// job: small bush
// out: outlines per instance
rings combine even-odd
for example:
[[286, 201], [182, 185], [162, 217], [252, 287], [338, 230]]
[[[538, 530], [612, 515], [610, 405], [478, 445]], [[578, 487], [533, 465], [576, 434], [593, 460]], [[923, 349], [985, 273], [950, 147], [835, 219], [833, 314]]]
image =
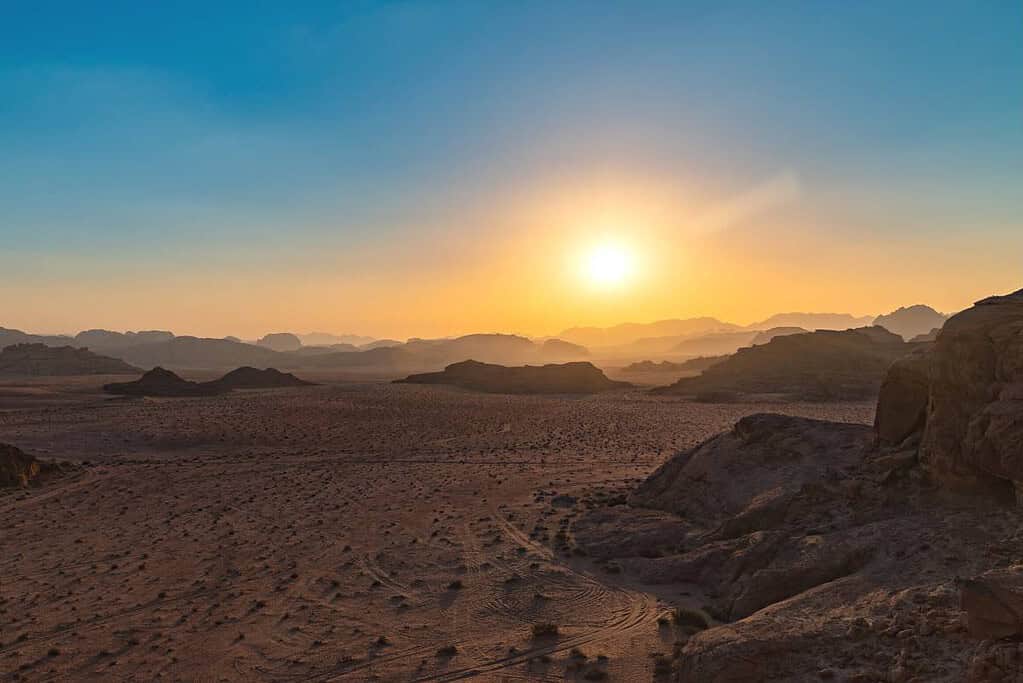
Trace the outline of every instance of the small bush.
[[694, 628], [698, 630], [705, 630], [710, 626], [710, 622], [707, 616], [702, 612], [697, 610], [679, 607], [673, 610], [672, 615], [672, 620], [677, 626]]
[[542, 623], [537, 623], [532, 626], [532, 634], [533, 638], [548, 638], [557, 636], [559, 632], [557, 625], [550, 622], [540, 622]]

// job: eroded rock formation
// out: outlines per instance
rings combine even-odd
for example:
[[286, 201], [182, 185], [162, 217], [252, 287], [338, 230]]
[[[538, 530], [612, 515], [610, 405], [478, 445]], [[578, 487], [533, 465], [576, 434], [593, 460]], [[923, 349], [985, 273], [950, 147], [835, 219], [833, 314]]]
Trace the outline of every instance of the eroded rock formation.
[[629, 387], [629, 383], [613, 381], [607, 378], [602, 371], [589, 362], [577, 362], [536, 366], [508, 367], [469, 360], [449, 365], [441, 372], [412, 375], [396, 383], [431, 384], [445, 384], [472, 390], [491, 393], [584, 394]]
[[945, 488], [979, 491], [1006, 496], [1023, 486], [1023, 289], [1011, 295], [990, 297], [949, 319], [930, 350], [896, 364], [886, 381], [878, 406], [877, 427], [882, 444], [890, 445], [909, 438], [919, 441], [919, 458], [930, 474]]
[[11, 445], [0, 443], [0, 488], [11, 487], [23, 488], [35, 483], [40, 479], [59, 470], [58, 466], [51, 463], [43, 462]]
[[[596, 509], [580, 517], [572, 526], [573, 538], [585, 553], [646, 585], [681, 585], [690, 602], [717, 620], [701, 633], [680, 632], [673, 672], [677, 681], [990, 681], [1023, 679], [1023, 654], [1012, 640], [1023, 637], [1023, 512], [1006, 494], [1023, 482], [1023, 293], [986, 299], [949, 320], [931, 349], [921, 348], [893, 364], [881, 388], [875, 428], [771, 415], [745, 417], [731, 430], [669, 460], [634, 491], [627, 506]], [[606, 539], [627, 537], [618, 549]]]

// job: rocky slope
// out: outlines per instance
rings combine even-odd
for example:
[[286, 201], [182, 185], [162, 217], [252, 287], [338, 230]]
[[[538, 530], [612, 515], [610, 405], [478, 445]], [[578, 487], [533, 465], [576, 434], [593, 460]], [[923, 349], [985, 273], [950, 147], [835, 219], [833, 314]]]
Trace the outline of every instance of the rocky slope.
[[412, 375], [396, 383], [427, 384], [445, 384], [482, 392], [493, 393], [579, 394], [592, 393], [628, 387], [628, 383], [609, 380], [603, 372], [588, 362], [579, 362], [538, 366], [509, 367], [470, 360], [450, 365], [441, 372]]
[[55, 347], [37, 343], [10, 345], [0, 351], [0, 376], [65, 376], [107, 374], [128, 374], [138, 372], [138, 368], [130, 365], [121, 360], [96, 354], [85, 348], [74, 348], [70, 346]]
[[896, 335], [878, 327], [848, 330], [841, 332], [830, 331], [776, 336], [765, 344], [739, 349], [733, 356], [707, 369], [700, 376], [681, 379], [674, 384], [657, 390], [657, 393], [690, 395], [713, 394], [782, 394], [789, 398], [803, 398], [819, 400], [864, 398], [875, 395], [890, 364], [913, 348]]
[[949, 320], [932, 349], [921, 348], [893, 365], [880, 394], [875, 428], [766, 414], [743, 418], [731, 430], [669, 460], [631, 493], [628, 506], [597, 508], [572, 524], [572, 535], [581, 551], [641, 584], [673, 586], [672, 595], [687, 595], [675, 620], [676, 649], [669, 670], [677, 681], [1003, 681], [1023, 679], [1023, 653], [1016, 641], [1023, 636], [1023, 511], [1010, 496], [1023, 475], [1023, 291], [1010, 296], [989, 298]]

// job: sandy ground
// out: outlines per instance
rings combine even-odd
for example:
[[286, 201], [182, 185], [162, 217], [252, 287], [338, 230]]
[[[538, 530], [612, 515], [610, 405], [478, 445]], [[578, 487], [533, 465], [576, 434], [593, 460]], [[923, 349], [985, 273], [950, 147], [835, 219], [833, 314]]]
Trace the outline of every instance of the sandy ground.
[[[79, 471], [38, 489], [0, 493], [0, 680], [362, 681], [475, 680], [652, 680], [654, 653], [671, 651], [674, 635], [656, 621], [672, 606], [670, 587], [658, 586], [657, 594], [562, 550], [558, 532], [591, 500], [621, 495], [673, 453], [730, 426], [740, 416], [765, 409], [834, 420], [871, 422], [874, 404], [705, 405], [629, 392], [581, 398], [481, 395], [439, 387], [378, 384], [339, 384], [191, 399], [111, 400], [95, 391], [107, 378], [0, 384], [0, 439], [38, 456], [87, 463]], [[533, 637], [534, 624], [556, 624], [557, 637]]]

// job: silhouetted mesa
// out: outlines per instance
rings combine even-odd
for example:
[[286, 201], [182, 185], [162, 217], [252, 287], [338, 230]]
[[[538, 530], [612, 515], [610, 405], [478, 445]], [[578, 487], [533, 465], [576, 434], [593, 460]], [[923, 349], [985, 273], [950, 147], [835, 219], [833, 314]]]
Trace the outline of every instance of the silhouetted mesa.
[[170, 397], [203, 396], [209, 396], [227, 392], [230, 388], [221, 386], [215, 382], [199, 383], [183, 379], [176, 374], [161, 367], [157, 367], [145, 373], [139, 380], [131, 382], [106, 384], [103, 389], [108, 393], [133, 396]]
[[281, 388], [288, 387], [311, 386], [315, 384], [301, 379], [292, 374], [279, 371], [274, 368], [269, 368], [262, 370], [246, 366], [233, 370], [211, 384], [216, 384], [227, 389]]
[[0, 375], [19, 376], [63, 376], [109, 374], [129, 374], [139, 372], [139, 368], [130, 365], [121, 360], [96, 354], [85, 348], [74, 348], [70, 346], [53, 347], [38, 343], [8, 345], [0, 351]]
[[1023, 370], [1023, 289], [1010, 295], [989, 297], [947, 320], [935, 343], [895, 363], [886, 379], [879, 398], [875, 424], [880, 445], [918, 450], [920, 462], [934, 478], [949, 488], [983, 491], [989, 495], [1023, 499]]
[[877, 326], [836, 332], [821, 330], [812, 333], [777, 336], [768, 343], [738, 350], [733, 356], [709, 368], [697, 377], [682, 378], [670, 386], [656, 389], [655, 393], [721, 397], [731, 394], [780, 394], [789, 398], [821, 400], [866, 398], [876, 396], [886, 372], [891, 363], [915, 348], [900, 337]]
[[621, 370], [625, 373], [670, 372], [701, 372], [712, 366], [717, 364], [728, 358], [728, 354], [718, 356], [702, 356], [679, 363], [668, 361], [655, 362], [650, 360], [646, 360], [629, 364]]
[[489, 393], [528, 394], [586, 394], [630, 387], [630, 383], [614, 381], [607, 378], [602, 371], [589, 362], [577, 362], [536, 366], [509, 367], [468, 360], [447, 366], [442, 372], [411, 375], [395, 383], [432, 384], [444, 384]]
[[0, 443], [0, 488], [11, 487], [26, 487], [35, 482], [41, 477], [60, 470], [60, 466], [54, 463], [43, 462], [11, 445]]
[[235, 389], [277, 388], [288, 387], [309, 386], [313, 384], [300, 379], [289, 373], [283, 373], [273, 368], [262, 370], [250, 367], [242, 367], [230, 372], [219, 379], [202, 383], [186, 380], [168, 370], [158, 367], [142, 375], [140, 379], [133, 382], [106, 384], [103, 389], [109, 393], [134, 396], [169, 397], [210, 396], [226, 393]]

